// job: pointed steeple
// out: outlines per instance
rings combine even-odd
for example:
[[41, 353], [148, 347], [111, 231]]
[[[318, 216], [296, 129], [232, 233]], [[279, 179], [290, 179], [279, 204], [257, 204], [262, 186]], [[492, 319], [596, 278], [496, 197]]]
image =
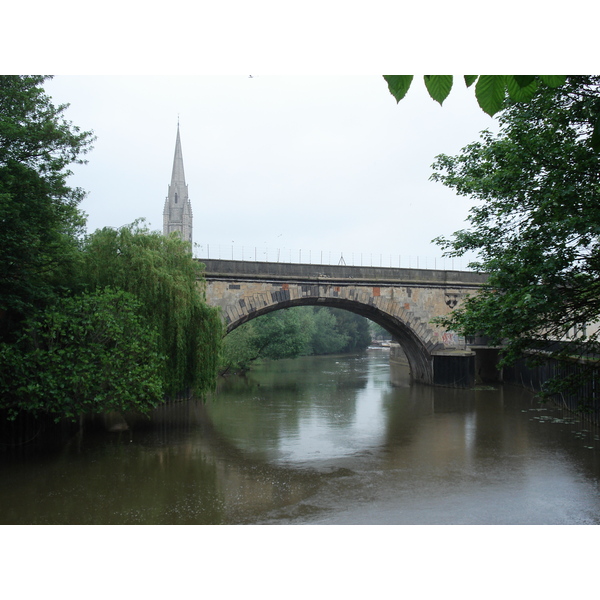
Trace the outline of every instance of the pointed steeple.
[[186, 187], [182, 152], [180, 134], [179, 123], [178, 123], [175, 149], [171, 182], [171, 186], [176, 186], [179, 192]]
[[178, 232], [183, 240], [192, 243], [192, 209], [188, 194], [188, 187], [185, 181], [185, 176], [179, 126], [178, 120], [177, 132], [171, 182], [168, 188], [168, 194], [165, 202], [163, 214], [163, 234], [167, 236], [174, 231]]

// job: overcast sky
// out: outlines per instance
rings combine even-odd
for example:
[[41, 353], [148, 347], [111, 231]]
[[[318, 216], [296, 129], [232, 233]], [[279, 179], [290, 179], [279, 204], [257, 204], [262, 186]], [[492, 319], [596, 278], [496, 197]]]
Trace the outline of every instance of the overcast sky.
[[70, 103], [66, 118], [98, 136], [86, 166], [76, 167], [71, 182], [89, 192], [81, 208], [87, 213], [89, 231], [105, 226], [119, 227], [143, 216], [152, 229], [162, 230], [162, 214], [171, 174], [178, 119], [180, 126], [185, 172], [194, 214], [193, 234], [197, 257], [232, 258], [256, 259], [338, 262], [342, 253], [347, 264], [398, 264], [416, 266], [440, 266], [441, 249], [430, 240], [462, 228], [471, 203], [429, 179], [436, 154], [453, 154], [478, 137], [481, 130], [496, 127], [496, 122], [478, 108], [472, 89], [466, 90], [461, 77], [455, 78], [454, 88], [442, 107], [428, 97], [421, 77], [416, 78], [405, 99], [397, 105], [381, 76], [271, 76], [254, 73], [235, 76], [57, 76], [45, 87], [56, 103]]

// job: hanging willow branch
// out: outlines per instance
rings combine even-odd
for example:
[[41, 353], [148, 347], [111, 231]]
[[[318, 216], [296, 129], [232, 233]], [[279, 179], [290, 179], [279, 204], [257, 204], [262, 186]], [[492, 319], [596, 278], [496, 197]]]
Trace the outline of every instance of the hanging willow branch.
[[144, 315], [157, 329], [160, 335], [161, 350], [167, 357], [164, 375], [166, 394], [171, 397], [188, 392], [200, 394], [212, 388], [216, 379], [218, 357], [223, 332], [218, 310], [207, 305], [204, 300], [202, 266], [193, 260], [188, 243], [175, 236], [166, 237], [157, 232], [150, 232], [140, 220], [119, 229], [105, 228], [97, 231], [87, 240], [85, 250], [85, 269], [88, 285], [102, 287], [110, 285], [134, 294], [142, 302]]

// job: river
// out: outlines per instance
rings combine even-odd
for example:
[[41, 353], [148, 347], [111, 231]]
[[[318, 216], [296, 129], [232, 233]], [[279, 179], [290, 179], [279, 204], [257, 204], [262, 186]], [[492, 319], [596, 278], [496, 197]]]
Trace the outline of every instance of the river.
[[530, 392], [514, 386], [483, 386], [469, 391], [410, 384], [407, 368], [389, 364], [389, 353], [373, 349], [362, 355], [299, 358], [265, 363], [246, 375], [222, 380], [216, 393], [206, 400], [168, 404], [155, 411], [150, 420], [126, 415], [130, 429], [121, 431], [83, 430], [59, 450], [39, 456], [4, 457], [0, 461], [0, 518], [3, 524], [598, 524], [600, 520], [600, 437], [597, 429], [557, 408], [542, 406]]

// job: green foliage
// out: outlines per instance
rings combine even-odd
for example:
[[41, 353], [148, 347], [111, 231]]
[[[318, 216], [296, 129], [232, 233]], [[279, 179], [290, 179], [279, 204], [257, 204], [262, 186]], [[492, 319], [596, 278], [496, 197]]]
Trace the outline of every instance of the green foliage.
[[259, 357], [254, 341], [254, 320], [232, 330], [224, 339], [221, 352], [219, 370], [222, 375], [230, 373], [242, 373], [249, 370], [253, 361], [257, 360]]
[[338, 353], [342, 352], [348, 343], [350, 337], [349, 333], [338, 327], [338, 320], [332, 309], [324, 308], [315, 308], [311, 310], [314, 321], [314, 333], [310, 340], [310, 346], [307, 354], [321, 355]]
[[[471, 228], [454, 233], [453, 239], [437, 238], [448, 256], [460, 256], [473, 250], [479, 257], [472, 267], [489, 274], [488, 285], [442, 322], [445, 326], [466, 335], [485, 334], [495, 343], [505, 343], [505, 360], [512, 361], [532, 346], [556, 356], [595, 352], [598, 333], [589, 326], [600, 321], [600, 187], [598, 181], [600, 161], [590, 142], [595, 130], [592, 117], [600, 113], [600, 78], [589, 76], [570, 77], [562, 87], [553, 89], [542, 85], [528, 103], [508, 102], [499, 119], [501, 129], [499, 135], [483, 132], [480, 141], [469, 145], [457, 157], [437, 156], [432, 179], [478, 201], [467, 218]], [[556, 344], [572, 337], [574, 327], [581, 330], [577, 343]], [[589, 325], [584, 336], [580, 334], [583, 324]]]
[[168, 357], [163, 372], [167, 395], [174, 396], [189, 390], [199, 394], [213, 387], [217, 372], [222, 326], [217, 309], [205, 304], [202, 279], [203, 265], [193, 259], [189, 245], [176, 235], [166, 237], [157, 232], [151, 232], [139, 221], [119, 229], [106, 228], [97, 231], [86, 240], [83, 249], [83, 279], [90, 289], [109, 286], [124, 290], [134, 295], [142, 304], [144, 317], [159, 333], [160, 351]]
[[453, 76], [435, 76], [425, 75], [424, 79], [426, 87], [431, 97], [438, 102], [442, 104], [449, 94], [451, 90], [453, 82]]
[[307, 353], [314, 326], [310, 312], [296, 308], [271, 312], [242, 325], [227, 335], [224, 341], [220, 369], [222, 373], [244, 371], [248, 370], [252, 362], [258, 359], [273, 359], [293, 358]]
[[0, 408], [8, 409], [13, 417], [20, 411], [72, 417], [87, 412], [134, 408], [145, 411], [168, 395], [190, 392], [201, 393], [215, 385], [222, 326], [217, 310], [206, 306], [201, 285], [202, 266], [192, 259], [189, 245], [175, 237], [166, 239], [135, 224], [120, 230], [104, 229], [83, 241], [84, 216], [77, 207], [85, 193], [67, 185], [70, 164], [86, 162], [79, 158], [90, 150], [94, 137], [90, 132], [82, 132], [62, 117], [67, 105], [53, 106], [42, 87], [46, 77], [0, 76]]
[[267, 314], [254, 322], [254, 342], [258, 357], [270, 359], [293, 358], [305, 353], [310, 341], [313, 326], [308, 312], [296, 309], [288, 309]]
[[382, 327], [373, 321], [369, 321], [368, 326], [369, 332], [371, 339], [382, 340], [391, 340], [392, 338], [391, 334], [386, 330]]
[[365, 318], [349, 311], [333, 308], [320, 307], [315, 309], [315, 326], [311, 344], [312, 354], [326, 354], [360, 352], [367, 348], [371, 340], [371, 336], [369, 328], [369, 321]]
[[[80, 233], [84, 221], [82, 216], [76, 208], [55, 198], [52, 186], [32, 169], [18, 163], [13, 162], [0, 167], [0, 270], [0, 309], [7, 311], [6, 319], [15, 318], [28, 313], [36, 307], [51, 301], [55, 295], [65, 288], [75, 272], [78, 258], [78, 242], [76, 234]], [[4, 331], [8, 330], [8, 322], [4, 322]]]
[[384, 78], [388, 85], [388, 89], [397, 102], [403, 99], [410, 88], [414, 77], [413, 75], [386, 75]]
[[[506, 93], [506, 78], [503, 76], [498, 76], [480, 75], [475, 85], [475, 94], [479, 105], [483, 111], [492, 116], [502, 109]], [[513, 79], [518, 88], [518, 82]]]
[[[557, 88], [563, 86], [566, 81], [566, 76], [547, 75], [531, 76], [507, 75], [464, 75], [464, 82], [468, 88], [475, 83], [475, 96], [483, 111], [492, 116], [500, 111], [507, 95], [514, 101], [527, 101], [532, 98], [540, 82], [551, 88]], [[425, 85], [432, 99], [442, 104], [449, 94], [453, 84], [453, 76], [447, 75], [424, 75]], [[410, 75], [387, 75], [383, 77], [387, 83], [390, 92], [398, 102], [404, 98], [412, 83], [414, 76]]]
[[506, 78], [506, 89], [511, 100], [518, 102], [529, 102], [538, 90], [539, 80], [532, 76], [515, 76]]
[[38, 76], [0, 76], [0, 338], [9, 336], [23, 316], [51, 301], [57, 293], [62, 293], [69, 282], [77, 261], [77, 237], [83, 233], [84, 217], [77, 207], [84, 195], [81, 189], [69, 187], [65, 182], [70, 174], [68, 164], [84, 162], [79, 157], [89, 151], [94, 138], [90, 132], [82, 132], [62, 117], [67, 105], [54, 107], [41, 86], [47, 78]]
[[263, 358], [274, 360], [284, 358], [292, 358], [302, 355], [313, 355], [355, 352], [363, 351], [369, 344], [371, 339], [368, 320], [356, 314], [343, 310], [324, 307], [303, 306], [272, 312], [248, 322], [228, 334], [224, 341], [221, 362], [221, 372], [247, 371], [254, 360]]
[[83, 132], [62, 117], [68, 105], [54, 106], [41, 86], [50, 77], [38, 76], [0, 76], [0, 165], [17, 162], [35, 170], [58, 190], [62, 190], [61, 196], [71, 197], [76, 203], [80, 198], [81, 190], [65, 188], [66, 177], [70, 174], [66, 168], [69, 164], [86, 162], [79, 157], [91, 150], [91, 144], [94, 138], [92, 132]]
[[[475, 96], [481, 109], [492, 117], [504, 108], [505, 102], [509, 99], [514, 102], [530, 102], [540, 90], [550, 88], [560, 91], [567, 84], [567, 75], [464, 75], [465, 86], [470, 87], [475, 83]], [[424, 75], [425, 85], [432, 99], [442, 104], [449, 94], [453, 84], [453, 76], [443, 75]], [[414, 76], [410, 75], [387, 75], [383, 77], [388, 85], [388, 89], [397, 102], [403, 99], [411, 86]], [[590, 139], [591, 147], [595, 150], [600, 150], [600, 112], [595, 112], [587, 117], [594, 128], [594, 133]]]
[[73, 419], [82, 414], [114, 410], [137, 410], [145, 412], [162, 400], [163, 391], [161, 374], [165, 360], [159, 349], [158, 333], [140, 316], [141, 304], [126, 292], [107, 290], [61, 299], [39, 315], [28, 318], [15, 344], [0, 343], [0, 408], [7, 409], [10, 417], [14, 418], [22, 410], [34, 414], [50, 414]]

